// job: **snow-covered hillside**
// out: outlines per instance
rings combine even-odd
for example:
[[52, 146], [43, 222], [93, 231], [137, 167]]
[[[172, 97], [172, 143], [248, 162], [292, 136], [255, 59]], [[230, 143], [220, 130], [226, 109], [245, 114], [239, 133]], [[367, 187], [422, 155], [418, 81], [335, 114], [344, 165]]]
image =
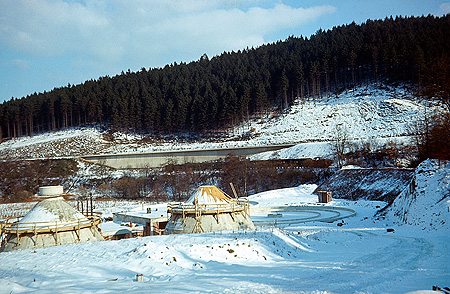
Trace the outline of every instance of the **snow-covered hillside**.
[[10, 140], [0, 144], [0, 159], [47, 158], [65, 156], [75, 156], [104, 153], [148, 152], [154, 151], [226, 148], [246, 146], [257, 146], [283, 144], [288, 143], [297, 145], [288, 150], [267, 153], [254, 159], [263, 159], [271, 157], [282, 158], [329, 157], [331, 153], [329, 141], [335, 139], [336, 128], [343, 130], [350, 139], [358, 141], [369, 141], [373, 144], [383, 144], [389, 141], [402, 142], [408, 141], [409, 130], [411, 123], [422, 120], [426, 112], [437, 110], [438, 106], [430, 106], [426, 108], [414, 98], [404, 88], [372, 87], [361, 87], [328, 99], [303, 101], [297, 100], [285, 114], [278, 116], [271, 115], [266, 118], [257, 119], [238, 127], [229, 134], [228, 138], [212, 142], [184, 142], [174, 139], [164, 142], [149, 142], [141, 136], [118, 133], [114, 134], [115, 138], [113, 142], [104, 140], [104, 133], [94, 128], [89, 128], [61, 131]]
[[[328, 141], [334, 138], [337, 126], [343, 128], [348, 134], [349, 139], [366, 139], [404, 136], [409, 134], [409, 127], [411, 122], [421, 120], [425, 113], [425, 106], [420, 104], [402, 89], [398, 88], [387, 88], [361, 87], [333, 98], [316, 101], [308, 101], [302, 102], [298, 101], [293, 105], [288, 113], [265, 124], [256, 123], [252, 125], [260, 135], [254, 141], [273, 142], [293, 142]], [[268, 138], [268, 134], [272, 134], [272, 141]]]
[[412, 225], [424, 230], [450, 230], [450, 162], [434, 160], [426, 160], [417, 167], [414, 177], [409, 187], [402, 192], [385, 212], [390, 219], [396, 222]]

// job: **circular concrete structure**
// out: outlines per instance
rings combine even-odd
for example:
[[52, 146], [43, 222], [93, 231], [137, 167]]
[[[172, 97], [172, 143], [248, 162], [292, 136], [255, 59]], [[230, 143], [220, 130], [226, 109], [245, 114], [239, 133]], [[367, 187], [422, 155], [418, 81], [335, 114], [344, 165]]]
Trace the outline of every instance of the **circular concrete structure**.
[[46, 186], [42, 187], [39, 187], [39, 196], [56, 196], [61, 195], [64, 193], [63, 190], [63, 186]]
[[164, 232], [166, 234], [195, 233], [210, 232], [224, 230], [238, 230], [255, 229], [248, 212], [249, 206], [248, 200], [231, 198], [215, 186], [201, 186], [185, 203], [169, 203], [167, 212], [171, 215]]
[[297, 224], [316, 221], [325, 222], [334, 222], [334, 221], [355, 216], [356, 212], [352, 209], [340, 207], [318, 206], [311, 205], [309, 206], [299, 206], [265, 207], [250, 207], [252, 221], [257, 226], [264, 226], [277, 224], [281, 226], [286, 225]]
[[101, 221], [100, 215], [92, 216], [85, 216], [76, 210], [65, 201], [63, 197], [59, 196], [63, 186], [49, 186], [40, 191], [42, 198], [23, 218], [12, 218], [2, 222], [1, 233], [5, 235], [1, 243], [0, 252], [24, 249], [33, 249], [66, 244], [82, 242], [104, 240], [98, 228]]

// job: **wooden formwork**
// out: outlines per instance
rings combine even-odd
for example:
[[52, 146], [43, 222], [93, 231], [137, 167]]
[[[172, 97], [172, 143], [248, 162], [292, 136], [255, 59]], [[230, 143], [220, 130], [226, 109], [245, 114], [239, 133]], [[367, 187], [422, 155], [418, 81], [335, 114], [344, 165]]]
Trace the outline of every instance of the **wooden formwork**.
[[154, 222], [152, 223], [153, 235], [161, 235], [163, 234], [168, 221], [161, 221], [159, 222]]
[[[19, 223], [20, 218], [9, 218], [1, 221], [0, 226], [0, 236], [3, 234], [7, 236], [15, 235], [18, 244], [20, 244], [20, 240], [22, 236], [31, 235], [36, 236], [40, 234], [53, 234], [58, 244], [58, 233], [69, 231], [74, 231], [79, 237], [79, 231], [84, 228], [93, 227], [97, 227], [101, 222], [100, 214], [92, 216], [89, 216], [84, 219], [76, 219], [63, 221], [43, 222], [23, 223]], [[3, 241], [8, 243], [8, 238], [4, 238]]]

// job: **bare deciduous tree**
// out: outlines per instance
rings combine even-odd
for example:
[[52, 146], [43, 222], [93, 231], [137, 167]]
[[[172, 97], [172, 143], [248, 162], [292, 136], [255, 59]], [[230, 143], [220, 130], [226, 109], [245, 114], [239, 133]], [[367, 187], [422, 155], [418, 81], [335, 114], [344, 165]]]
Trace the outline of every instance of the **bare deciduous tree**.
[[348, 132], [346, 128], [344, 126], [340, 125], [336, 125], [334, 129], [334, 132], [333, 141], [331, 142], [331, 146], [334, 154], [337, 167], [341, 168], [344, 164], [345, 160], [345, 152], [349, 149], [351, 144], [350, 144]]

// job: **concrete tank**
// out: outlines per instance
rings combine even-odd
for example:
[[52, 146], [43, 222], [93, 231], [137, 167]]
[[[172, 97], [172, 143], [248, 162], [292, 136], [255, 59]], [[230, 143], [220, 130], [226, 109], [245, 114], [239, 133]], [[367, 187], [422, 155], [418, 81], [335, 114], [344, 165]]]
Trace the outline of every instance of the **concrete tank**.
[[64, 193], [63, 190], [63, 186], [46, 186], [42, 187], [39, 187], [39, 196], [54, 196], [61, 195]]

